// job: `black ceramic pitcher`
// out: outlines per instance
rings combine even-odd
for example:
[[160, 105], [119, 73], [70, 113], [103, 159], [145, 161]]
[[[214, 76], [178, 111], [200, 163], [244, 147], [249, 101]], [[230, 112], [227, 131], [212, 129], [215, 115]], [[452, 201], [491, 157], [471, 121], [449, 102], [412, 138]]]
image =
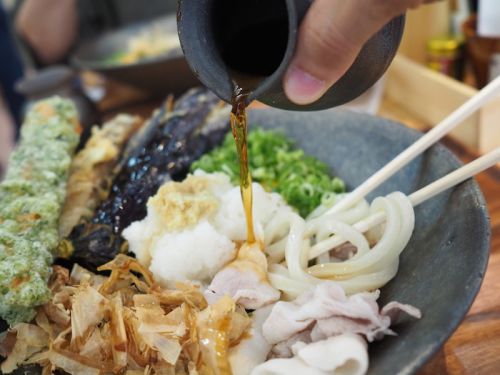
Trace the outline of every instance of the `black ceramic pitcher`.
[[194, 72], [202, 82], [225, 101], [231, 102], [235, 81], [250, 89], [249, 101], [257, 99], [271, 106], [289, 110], [317, 110], [329, 108], [343, 104], [357, 97], [373, 85], [385, 72], [397, 51], [404, 27], [404, 15], [393, 19], [367, 42], [348, 71], [323, 97], [313, 104], [303, 106], [295, 104], [288, 100], [283, 91], [283, 77], [293, 56], [297, 41], [299, 26], [312, 0], [179, 0], [178, 15], [178, 30], [181, 43], [186, 59]]

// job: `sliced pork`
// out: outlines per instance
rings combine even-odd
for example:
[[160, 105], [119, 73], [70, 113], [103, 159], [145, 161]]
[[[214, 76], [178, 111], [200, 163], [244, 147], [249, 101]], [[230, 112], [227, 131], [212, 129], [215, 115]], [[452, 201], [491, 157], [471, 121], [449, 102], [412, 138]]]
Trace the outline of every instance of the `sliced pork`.
[[255, 311], [252, 316], [252, 324], [250, 329], [246, 338], [241, 341], [236, 347], [232, 348], [229, 354], [229, 360], [233, 375], [247, 375], [251, 374], [252, 370], [260, 364], [265, 362], [272, 347], [263, 336], [262, 329], [263, 324], [271, 312], [272, 306], [267, 306]]
[[256, 367], [251, 374], [254, 375], [286, 375], [290, 374], [313, 375], [360, 375], [365, 374], [368, 368], [368, 360], [367, 345], [365, 341], [361, 336], [352, 334], [343, 334], [313, 343], [307, 344], [300, 342], [296, 343], [292, 348], [294, 356], [291, 358], [284, 358], [272, 359]]
[[342, 288], [334, 282], [325, 282], [318, 285], [312, 290], [301, 295], [295, 300], [291, 302], [281, 302], [276, 303], [270, 315], [263, 326], [263, 332], [266, 339], [272, 344], [277, 344], [289, 341], [294, 343], [294, 336], [300, 334], [303, 342], [314, 342], [347, 333], [358, 334], [366, 338], [370, 342], [376, 339], [380, 339], [385, 335], [396, 335], [389, 327], [397, 312], [402, 311], [416, 318], [420, 318], [420, 311], [414, 307], [397, 303], [390, 303], [380, 311], [377, 302], [379, 295], [378, 291], [371, 293], [361, 293], [350, 296], [346, 296]]
[[230, 263], [216, 275], [205, 293], [205, 297], [210, 304], [214, 303], [219, 299], [225, 295], [229, 296], [238, 304], [242, 306], [246, 309], [254, 310], [270, 304], [280, 299], [280, 292], [269, 284], [267, 273], [267, 261], [265, 256], [258, 244], [245, 244], [239, 249], [237, 257], [234, 261]]

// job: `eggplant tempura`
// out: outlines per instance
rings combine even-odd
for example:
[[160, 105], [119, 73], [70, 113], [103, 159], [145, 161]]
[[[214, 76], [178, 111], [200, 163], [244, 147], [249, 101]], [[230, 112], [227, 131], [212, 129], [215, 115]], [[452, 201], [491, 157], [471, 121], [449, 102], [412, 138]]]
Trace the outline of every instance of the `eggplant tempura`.
[[122, 168], [114, 180], [108, 198], [100, 204], [90, 222], [76, 226], [66, 242], [69, 246], [72, 260], [92, 270], [111, 260], [118, 254], [127, 250], [120, 235], [122, 230], [134, 221], [142, 219], [146, 216], [146, 204], [149, 198], [154, 195], [163, 183], [170, 180], [182, 180], [186, 176], [193, 161], [220, 143], [228, 129], [228, 119], [229, 107], [225, 105], [212, 93], [205, 89], [192, 89], [176, 101], [172, 108], [170, 101], [166, 102], [153, 116], [130, 142], [133, 147], [127, 147], [123, 154], [125, 158], [121, 164]]

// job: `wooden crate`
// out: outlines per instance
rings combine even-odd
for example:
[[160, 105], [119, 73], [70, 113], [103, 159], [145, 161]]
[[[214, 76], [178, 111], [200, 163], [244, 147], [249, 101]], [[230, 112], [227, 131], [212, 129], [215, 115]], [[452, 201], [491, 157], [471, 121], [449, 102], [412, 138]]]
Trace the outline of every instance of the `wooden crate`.
[[[442, 74], [433, 71], [420, 64], [401, 55], [397, 55], [387, 73], [386, 92], [385, 94], [389, 100], [411, 115], [430, 126], [436, 125], [449, 114], [478, 92], [477, 90]], [[471, 116], [455, 129], [450, 135], [469, 149], [477, 153], [485, 153], [500, 145], [500, 96]]]

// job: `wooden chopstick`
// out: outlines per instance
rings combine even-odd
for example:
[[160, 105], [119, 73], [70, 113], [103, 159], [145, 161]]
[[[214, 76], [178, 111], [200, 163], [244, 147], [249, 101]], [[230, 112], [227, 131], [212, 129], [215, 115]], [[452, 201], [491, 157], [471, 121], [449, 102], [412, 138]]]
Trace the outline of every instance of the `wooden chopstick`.
[[[409, 198], [414, 207], [450, 188], [462, 182], [500, 162], [500, 146], [492, 151], [482, 156], [441, 178], [424, 187], [410, 195]], [[323, 253], [341, 245], [347, 241], [341, 235], [335, 235], [326, 240], [321, 242], [310, 249], [309, 256], [309, 260], [316, 258]], [[385, 220], [385, 212], [378, 212], [354, 224], [353, 227], [363, 233], [384, 222]]]
[[336, 213], [354, 205], [358, 202], [406, 165], [417, 156], [422, 153], [461, 123], [465, 119], [486, 104], [496, 96], [500, 94], [500, 77], [497, 77], [470, 99], [410, 146], [354, 190], [345, 198], [328, 210], [326, 214]]

